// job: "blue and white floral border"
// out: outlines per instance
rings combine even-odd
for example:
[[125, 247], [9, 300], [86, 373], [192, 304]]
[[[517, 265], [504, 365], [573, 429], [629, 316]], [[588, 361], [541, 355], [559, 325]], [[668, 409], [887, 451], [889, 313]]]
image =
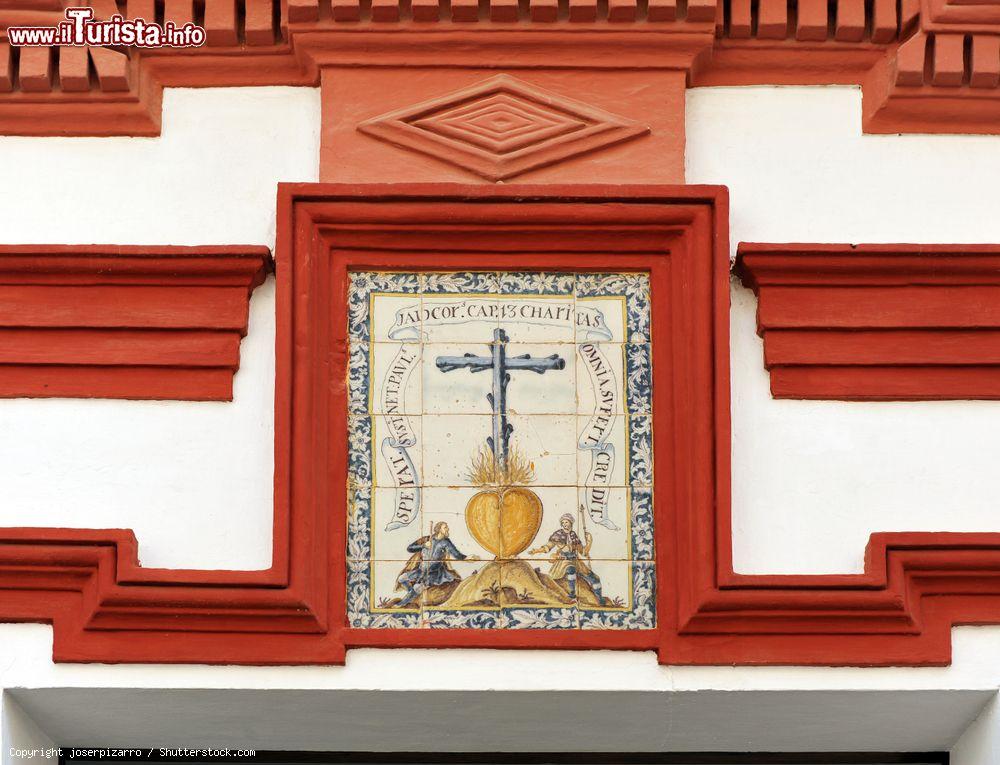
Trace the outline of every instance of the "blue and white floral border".
[[[347, 608], [349, 625], [360, 628], [397, 628], [652, 629], [656, 625], [653, 499], [652, 394], [649, 279], [645, 273], [586, 273], [494, 272], [401, 273], [352, 272], [348, 298], [349, 358], [348, 379], [349, 438], [347, 566]], [[372, 610], [371, 585], [372, 417], [368, 414], [369, 384], [370, 303], [373, 293], [402, 294], [574, 294], [579, 297], [623, 297], [626, 309], [625, 368], [626, 407], [628, 415], [629, 489], [631, 520], [631, 608], [514, 608], [450, 611], [425, 608], [423, 612]]]

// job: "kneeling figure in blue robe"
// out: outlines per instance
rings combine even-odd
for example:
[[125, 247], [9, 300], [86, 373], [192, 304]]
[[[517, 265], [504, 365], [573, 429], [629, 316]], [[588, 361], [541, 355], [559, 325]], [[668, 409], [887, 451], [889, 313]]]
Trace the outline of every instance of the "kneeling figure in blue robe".
[[468, 556], [459, 551], [449, 537], [449, 528], [447, 523], [442, 521], [434, 524], [431, 535], [422, 537], [408, 545], [407, 552], [413, 553], [396, 582], [396, 590], [405, 589], [406, 593], [395, 606], [401, 608], [410, 605], [422, 592], [431, 587], [444, 586], [460, 581], [461, 577], [450, 564], [448, 560], [477, 560], [479, 556]]

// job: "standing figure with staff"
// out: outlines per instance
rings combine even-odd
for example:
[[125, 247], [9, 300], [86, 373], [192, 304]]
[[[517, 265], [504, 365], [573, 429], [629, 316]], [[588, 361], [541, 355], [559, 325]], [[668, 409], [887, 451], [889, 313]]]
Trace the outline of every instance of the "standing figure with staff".
[[[585, 529], [585, 520], [582, 520], [585, 541], [582, 541], [573, 528], [575, 520], [571, 514], [567, 513], [560, 517], [560, 528], [552, 533], [546, 544], [530, 550], [530, 554], [548, 553], [554, 551], [552, 556], [553, 560], [549, 575], [556, 583], [565, 580], [565, 588], [571, 598], [577, 599], [577, 579], [585, 581], [596, 597], [598, 605], [603, 605], [602, 587], [600, 578], [590, 566], [590, 553], [593, 542], [592, 535]], [[581, 506], [581, 520], [586, 516]]]

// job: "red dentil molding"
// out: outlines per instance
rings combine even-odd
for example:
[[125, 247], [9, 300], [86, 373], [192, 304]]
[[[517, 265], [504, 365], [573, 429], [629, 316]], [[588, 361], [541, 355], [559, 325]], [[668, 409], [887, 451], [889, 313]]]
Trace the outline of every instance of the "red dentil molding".
[[967, 245], [882, 245], [742, 244], [739, 249], [735, 272], [758, 296], [758, 331], [764, 341], [765, 365], [770, 372], [772, 394], [777, 398], [871, 400], [1000, 399], [1000, 247]]
[[0, 246], [0, 397], [61, 397], [206, 400], [231, 400], [233, 375], [238, 368], [240, 339], [247, 333], [249, 294], [261, 283], [270, 264], [269, 248], [248, 246], [202, 247], [143, 247], [38, 245], [34, 246]]
[[604, 4], [594, 0], [512, 2], [508, 0], [235, 0], [93, 0], [98, 17], [122, 15], [205, 25], [209, 43], [198, 50], [13, 49], [2, 40], [9, 24], [51, 24], [60, 17], [61, 0], [24, 10], [20, 0], [0, 0], [0, 135], [155, 135], [159, 133], [162, 87], [319, 85], [321, 67], [398, 67], [402, 93], [412, 68], [503, 68], [513, 74], [528, 69], [577, 68], [582, 78], [594, 70], [657, 69], [684, 72], [689, 85], [854, 84], [864, 87], [863, 124], [867, 132], [1000, 133], [1000, 1], [966, 3], [949, 0], [613, 0]]
[[[952, 625], [1000, 623], [1000, 534], [876, 534], [866, 550], [864, 574], [835, 576], [745, 576], [732, 571], [730, 506], [727, 199], [716, 187], [532, 186], [489, 188], [443, 185], [284, 185], [279, 192], [275, 488], [273, 567], [262, 572], [151, 570], [139, 566], [131, 532], [37, 529], [0, 529], [0, 621], [40, 621], [54, 624], [54, 657], [61, 661], [287, 664], [343, 662], [348, 648], [417, 646], [657, 650], [665, 664], [933, 665], [949, 662]], [[360, 630], [346, 627], [345, 578], [347, 416], [345, 374], [347, 274], [350, 269], [397, 268], [607, 268], [609, 257], [622, 267], [649, 270], [653, 292], [655, 500], [657, 561], [657, 629], [648, 631]]]

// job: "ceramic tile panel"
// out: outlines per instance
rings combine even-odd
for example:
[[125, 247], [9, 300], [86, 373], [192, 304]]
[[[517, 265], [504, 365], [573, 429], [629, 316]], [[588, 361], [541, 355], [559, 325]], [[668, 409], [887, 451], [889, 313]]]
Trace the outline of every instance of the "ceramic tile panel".
[[421, 612], [419, 604], [400, 604], [401, 596], [399, 587], [400, 569], [398, 562], [348, 561], [347, 569], [348, 577], [347, 604], [349, 625], [356, 628], [388, 629], [399, 628], [407, 629], [421, 627]]
[[[414, 316], [412, 312], [415, 305], [419, 309], [420, 301], [414, 298], [419, 292], [421, 275], [413, 273], [388, 273], [352, 272], [350, 281], [348, 299], [348, 333], [351, 341], [369, 341], [420, 342], [419, 332], [420, 316], [419, 311]], [[379, 311], [377, 316], [371, 307], [375, 295], [379, 295]]]
[[354, 381], [349, 381], [348, 390], [348, 415], [364, 415], [371, 412], [369, 383], [371, 376], [368, 371], [370, 363], [370, 344], [366, 341], [351, 339], [348, 358], [349, 368], [349, 377], [355, 377]]
[[[599, 608], [581, 608], [580, 629], [619, 629], [624, 630], [643, 629], [655, 623], [656, 615], [656, 599], [655, 562], [614, 562], [614, 570], [609, 572], [609, 579], [615, 588], [607, 598], [612, 601], [612, 605]], [[627, 577], [627, 594], [622, 595], [615, 591], [626, 592], [622, 586], [622, 575]], [[626, 607], [620, 607], [616, 598], [623, 598]]]
[[580, 416], [576, 417], [577, 437], [577, 484], [583, 486], [605, 487], [629, 485], [628, 479], [629, 467], [629, 451], [626, 437], [632, 419], [626, 415], [607, 415], [599, 414], [592, 416]]
[[[363, 343], [368, 354], [368, 365], [371, 371], [367, 385], [358, 386], [367, 391], [366, 411], [373, 414], [396, 415], [418, 415], [422, 413], [422, 369], [423, 345], [416, 343], [380, 343]], [[375, 387], [370, 385], [371, 379], [379, 382]]]
[[[503, 625], [500, 604], [502, 600], [502, 583], [501, 574], [503, 567], [497, 560], [470, 560], [448, 560], [445, 572], [434, 575], [433, 571], [441, 565], [436, 562], [424, 565], [428, 575], [422, 608], [422, 626], [433, 629], [454, 628], [495, 629]], [[452, 580], [443, 584], [437, 584], [442, 578]]]
[[558, 369], [537, 373], [520, 373], [512, 375], [507, 387], [508, 396], [507, 409], [513, 415], [570, 415], [576, 413], [578, 392], [576, 365], [572, 363], [577, 347], [571, 342], [539, 343], [525, 343], [511, 342], [507, 344], [507, 357], [514, 360], [544, 359], [563, 365]]
[[[575, 347], [572, 343], [508, 343], [506, 358], [515, 363], [533, 359], [540, 359], [560, 365], [568, 359], [570, 363], [557, 369], [558, 375], [546, 377], [541, 374], [521, 374], [512, 376], [507, 386], [507, 411], [511, 414], [576, 414], [578, 409], [576, 380], [577, 370], [572, 364]], [[490, 375], [474, 372], [443, 374], [437, 363], [443, 360], [459, 359], [470, 350], [469, 344], [449, 344], [435, 343], [424, 346], [423, 387], [427, 392], [424, 398], [424, 414], [492, 414], [492, 407], [488, 398]], [[481, 347], [475, 349], [481, 358], [489, 353], [489, 344], [483, 343]]]
[[371, 416], [351, 415], [348, 419], [348, 488], [360, 486], [371, 486], [373, 477], [372, 473], [373, 461], [373, 435], [372, 420]]
[[372, 486], [350, 486], [347, 491], [347, 500], [348, 516], [346, 554], [349, 561], [357, 560], [364, 561], [372, 559], [372, 542], [371, 538], [373, 525], [372, 518]]
[[511, 415], [507, 418], [511, 428], [511, 453], [514, 457], [520, 454], [533, 476], [532, 483], [539, 485], [577, 485], [576, 459], [577, 453], [576, 418], [572, 415]]
[[577, 413], [584, 415], [612, 415], [627, 412], [627, 392], [624, 384], [626, 377], [624, 343], [602, 343], [589, 341], [577, 344], [576, 361], [576, 377], [582, 382], [577, 387]]
[[476, 486], [429, 486], [422, 489], [423, 522], [420, 532], [420, 537], [432, 535], [437, 524], [443, 522], [448, 525], [450, 539], [460, 553], [466, 556], [484, 555], [484, 551], [466, 522], [465, 509], [474, 496], [480, 491]]
[[652, 402], [650, 393], [652, 384], [652, 354], [651, 345], [647, 343], [631, 343], [623, 346], [625, 361], [626, 387], [626, 411], [631, 414], [650, 414], [652, 410]]
[[[489, 455], [486, 444], [492, 433], [492, 417], [486, 414], [425, 414], [421, 419], [424, 438], [422, 445], [424, 468], [422, 479], [423, 485], [442, 486], [474, 486], [473, 463], [477, 460], [483, 461]], [[456, 453], [462, 456], [457, 460]]]
[[524, 629], [580, 629], [580, 615], [575, 596], [550, 578], [551, 565], [547, 561], [533, 560], [522, 556], [517, 562], [503, 565], [501, 575], [503, 602], [502, 612], [507, 628]]
[[649, 285], [646, 273], [465, 272], [353, 273], [350, 286], [349, 345], [348, 622], [366, 628], [489, 629], [649, 629], [655, 626], [653, 475]]
[[653, 455], [652, 432], [652, 417], [648, 415], [636, 415], [628, 418], [628, 483], [632, 486], [653, 486]]
[[424, 473], [423, 468], [422, 432], [423, 420], [421, 416], [395, 415], [379, 415], [371, 418], [372, 428], [372, 443], [376, 445], [373, 462], [373, 485], [396, 487], [402, 492], [411, 492], [420, 485]]
[[501, 294], [510, 295], [557, 295], [572, 296], [575, 290], [576, 274], [559, 272], [510, 272], [500, 272], [499, 281], [499, 290]]
[[[590, 553], [592, 560], [631, 560], [635, 555], [632, 544], [633, 513], [630, 513], [620, 524], [596, 523], [588, 522], [585, 533], [589, 533], [593, 541]], [[635, 507], [631, 502], [628, 487], [581, 486], [576, 489], [574, 498], [576, 506], [585, 508], [585, 513], [581, 514], [581, 520], [597, 516], [604, 518], [608, 517], [606, 508], [627, 507], [634, 511]]]
[[[576, 276], [576, 300], [588, 309], [599, 311], [606, 316], [614, 315], [618, 312], [624, 313], [624, 327], [615, 322], [611, 338], [602, 338], [613, 342], [646, 343], [651, 341], [650, 326], [650, 288], [648, 275], [643, 273], [587, 273]], [[590, 321], [578, 321], [578, 336], [584, 335], [581, 340], [601, 340]]]
[[384, 561], [407, 561], [414, 553], [407, 548], [415, 541], [405, 534], [396, 533], [399, 523], [420, 530], [427, 524], [423, 523], [426, 488], [416, 487], [409, 491], [399, 490], [395, 488], [375, 487], [370, 489], [371, 501], [368, 509], [370, 520], [367, 537], [370, 541], [368, 559]]

